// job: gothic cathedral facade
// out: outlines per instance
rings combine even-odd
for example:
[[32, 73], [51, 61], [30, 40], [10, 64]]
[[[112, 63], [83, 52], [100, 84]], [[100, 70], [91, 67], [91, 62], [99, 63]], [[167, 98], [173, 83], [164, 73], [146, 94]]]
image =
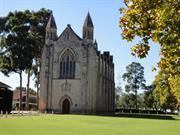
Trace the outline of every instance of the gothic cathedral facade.
[[60, 36], [57, 36], [57, 29], [54, 17], [51, 15], [47, 24], [46, 29], [46, 38], [45, 45], [43, 50], [41, 66], [40, 81], [39, 111], [43, 112], [47, 111], [57, 113], [79, 113], [83, 114], [92, 113], [103, 113], [114, 112], [115, 100], [114, 68], [113, 57], [109, 52], [105, 52], [101, 53], [98, 49], [98, 45], [95, 39], [94, 42], [94, 28], [92, 20], [88, 12], [83, 27], [82, 34], [82, 38], [77, 35], [73, 30], [69, 24], [67, 26]]

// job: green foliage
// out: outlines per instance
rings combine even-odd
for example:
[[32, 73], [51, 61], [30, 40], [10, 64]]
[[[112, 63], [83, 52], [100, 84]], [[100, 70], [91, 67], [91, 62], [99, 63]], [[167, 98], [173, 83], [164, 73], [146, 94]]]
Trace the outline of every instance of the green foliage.
[[27, 10], [23, 11], [19, 11], [11, 12], [5, 17], [0, 17], [1, 24], [0, 31], [1, 38], [0, 47], [0, 52], [5, 52], [1, 58], [1, 66], [2, 72], [5, 68], [5, 71], [7, 66], [3, 66], [5, 65], [9, 65], [9, 66], [13, 72], [20, 71], [31, 68], [33, 60], [39, 60], [41, 56], [42, 51], [45, 41], [45, 28], [49, 17], [51, 13], [51, 10], [42, 9], [36, 12]]
[[146, 107], [144, 101], [145, 103], [144, 93], [140, 93], [140, 95], [139, 93], [137, 98], [138, 106], [138, 107], [142, 109], [144, 109]]
[[[24, 12], [19, 12], [15, 11], [14, 13], [10, 12], [6, 18], [6, 20], [4, 23], [4, 30], [3, 28], [1, 32], [3, 35], [3, 37], [6, 42], [6, 44], [1, 44], [1, 49], [6, 50], [8, 50], [8, 52], [2, 56], [2, 66], [8, 64], [11, 68], [11, 70], [15, 72], [19, 72], [25, 70], [26, 68], [31, 66], [33, 57], [33, 54], [31, 53], [33, 49], [33, 42], [31, 38], [28, 33], [29, 33], [30, 28], [29, 21], [30, 16], [30, 12], [28, 10], [23, 13]], [[10, 60], [6, 61], [5, 61], [5, 58]], [[13, 48], [9, 48], [13, 45], [14, 46]]]
[[120, 87], [116, 87], [115, 90], [115, 100], [116, 104], [115, 102], [116, 106], [120, 106], [118, 104], [119, 99], [122, 94], [122, 88]]
[[133, 92], [136, 98], [135, 99], [135, 105], [137, 109], [137, 94], [139, 89], [143, 89], [145, 86], [144, 70], [144, 69], [143, 65], [142, 67], [140, 63], [132, 62], [131, 64], [126, 67], [126, 71], [128, 71], [122, 75], [124, 76], [122, 76], [124, 81], [128, 82], [127, 83], [125, 86], [125, 90], [127, 93], [132, 92]]
[[159, 64], [159, 66], [162, 70], [166, 68], [169, 73], [174, 76], [175, 75], [179, 75], [180, 73], [180, 26], [180, 17], [179, 1], [177, 0], [124, 0], [125, 7], [119, 9], [122, 15], [120, 19], [119, 26], [121, 27], [122, 31], [122, 37], [128, 41], [133, 41], [135, 37], [140, 37], [142, 40], [136, 45], [132, 47], [132, 54], [140, 58], [142, 58], [146, 57], [150, 48], [149, 44], [149, 40], [151, 40], [160, 44], [161, 48], [161, 49], [160, 53], [161, 57]]
[[[14, 72], [19, 73], [20, 77], [20, 87], [21, 89], [22, 81], [22, 72], [25, 70], [31, 70], [32, 68], [33, 61], [36, 61], [36, 63], [40, 63], [40, 59], [45, 41], [45, 28], [49, 17], [52, 11], [48, 10], [42, 9], [41, 10], [36, 12], [27, 10], [23, 11], [19, 11], [11, 12], [5, 17], [0, 17], [1, 26], [0, 27], [0, 71], [6, 75], [9, 75], [9, 73]], [[20, 98], [22, 95], [22, 91], [20, 91]], [[39, 64], [36, 70], [33, 71], [35, 71], [41, 68], [38, 68]], [[20, 101], [20, 107], [21, 105], [21, 99]]]
[[136, 96], [132, 93], [123, 93], [120, 97], [118, 101], [117, 102], [117, 108], [119, 108], [130, 109], [135, 108], [136, 102]]
[[169, 109], [174, 110], [177, 104], [177, 100], [173, 94], [172, 93], [168, 78], [169, 78], [169, 74], [165, 71], [161, 70], [156, 77], [155, 82], [154, 80], [154, 85], [155, 87], [153, 91], [153, 95], [156, 100], [156, 103], [160, 105], [161, 108], [165, 109]]
[[[116, 99], [116, 108], [130, 109], [134, 109], [136, 104], [136, 95], [133, 93], [121, 92], [121, 93], [118, 97], [118, 99]], [[144, 98], [144, 94], [137, 94], [137, 104], [138, 108], [144, 109], [145, 107]]]
[[151, 108], [155, 109], [153, 108], [157, 109], [156, 105], [155, 107], [154, 104], [155, 103], [154, 99], [152, 91], [153, 93], [153, 86], [148, 86], [147, 85], [146, 90], [144, 93], [144, 100], [145, 108], [149, 109], [153, 109]]
[[173, 77], [172, 76], [169, 80], [170, 88], [171, 88], [171, 92], [175, 97], [177, 100], [177, 106], [175, 107], [180, 108], [180, 75], [177, 76]]

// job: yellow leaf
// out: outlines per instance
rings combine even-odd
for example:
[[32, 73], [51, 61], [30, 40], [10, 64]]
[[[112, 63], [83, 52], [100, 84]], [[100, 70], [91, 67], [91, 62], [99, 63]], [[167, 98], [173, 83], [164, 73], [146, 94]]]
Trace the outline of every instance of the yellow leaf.
[[152, 40], [155, 42], [157, 42], [157, 36], [154, 32], [152, 35]]
[[128, 0], [124, 0], [124, 3], [128, 3], [130, 1]]

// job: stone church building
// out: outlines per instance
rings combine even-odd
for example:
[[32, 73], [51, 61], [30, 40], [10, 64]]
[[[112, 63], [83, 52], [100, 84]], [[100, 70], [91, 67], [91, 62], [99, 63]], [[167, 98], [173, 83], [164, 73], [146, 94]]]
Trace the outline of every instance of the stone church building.
[[113, 112], [115, 103], [115, 92], [114, 73], [114, 69], [113, 56], [109, 52], [105, 52], [101, 53], [98, 49], [98, 45], [94, 37], [94, 28], [92, 20], [89, 13], [88, 13], [85, 19], [84, 24], [82, 30], [82, 38], [77, 35], [73, 30], [69, 24], [67, 26], [63, 32], [57, 37], [57, 29], [54, 17], [51, 15], [49, 19], [48, 23], [46, 27], [46, 38], [45, 45], [43, 50], [42, 59], [41, 71], [40, 76], [40, 86], [39, 109], [41, 112], [45, 112], [64, 113], [104, 113]]

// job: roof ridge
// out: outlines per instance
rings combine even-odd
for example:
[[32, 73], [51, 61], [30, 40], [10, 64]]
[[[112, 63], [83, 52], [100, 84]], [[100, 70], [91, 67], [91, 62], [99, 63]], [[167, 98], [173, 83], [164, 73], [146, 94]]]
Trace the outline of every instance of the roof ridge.
[[63, 34], [67, 29], [70, 29], [75, 36], [80, 40], [82, 40], [80, 36], [77, 34], [75, 32], [71, 27], [69, 23], [67, 26], [59, 36], [57, 39], [58, 40]]

